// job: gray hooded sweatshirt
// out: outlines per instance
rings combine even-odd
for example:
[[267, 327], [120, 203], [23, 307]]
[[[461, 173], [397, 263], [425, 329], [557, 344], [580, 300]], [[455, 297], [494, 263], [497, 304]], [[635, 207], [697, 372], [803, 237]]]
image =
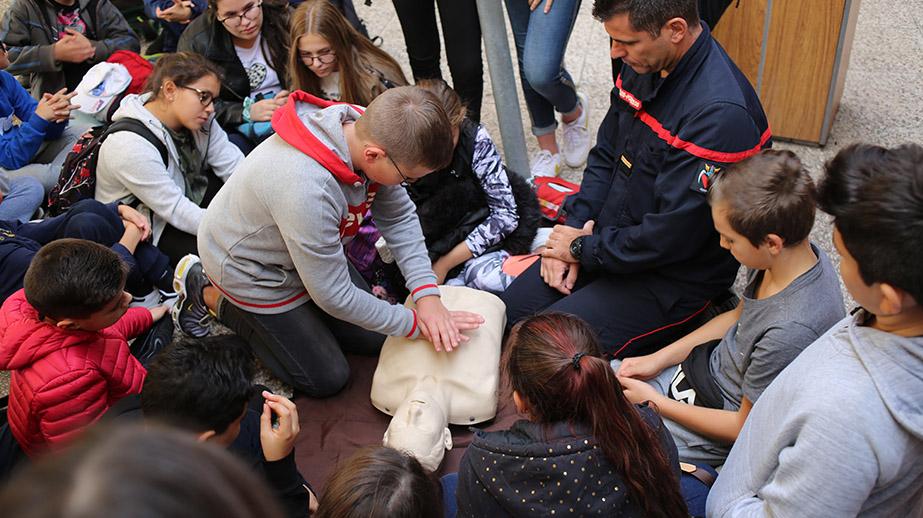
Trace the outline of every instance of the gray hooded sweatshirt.
[[[104, 203], [119, 201], [130, 204], [141, 202], [139, 209], [150, 215], [153, 229], [153, 243], [157, 244], [166, 225], [169, 224], [181, 231], [195, 235], [205, 210], [186, 197], [186, 186], [179, 153], [167, 129], [145, 106], [151, 95], [147, 93], [142, 95], [127, 95], [113, 117], [114, 121], [129, 118], [139, 120], [162, 141], [168, 150], [168, 161], [165, 165], [157, 148], [141, 136], [129, 131], [116, 132], [107, 138], [99, 149], [95, 198]], [[226, 181], [244, 159], [240, 150], [228, 140], [227, 135], [212, 115], [203, 128], [192, 133], [195, 144], [207, 165], [221, 179]]]
[[794, 360], [767, 388], [754, 406], [707, 500], [707, 514], [711, 517], [740, 516], [825, 517], [863, 516], [886, 517], [897, 516], [918, 517], [923, 515], [923, 337], [904, 338], [863, 325], [869, 314], [862, 311], [841, 321]]
[[311, 300], [333, 317], [382, 334], [415, 337], [419, 334], [415, 312], [379, 299], [351, 283], [343, 245], [355, 235], [368, 207], [397, 261], [414, 299], [439, 294], [414, 206], [403, 187], [379, 185], [354, 172], [342, 125], [359, 118], [360, 112], [350, 105], [336, 105], [320, 110], [312, 102], [324, 102], [296, 91], [274, 116], [273, 127], [276, 133], [248, 155], [208, 207], [199, 229], [198, 248], [207, 275], [229, 301], [244, 310], [259, 314], [281, 314]]

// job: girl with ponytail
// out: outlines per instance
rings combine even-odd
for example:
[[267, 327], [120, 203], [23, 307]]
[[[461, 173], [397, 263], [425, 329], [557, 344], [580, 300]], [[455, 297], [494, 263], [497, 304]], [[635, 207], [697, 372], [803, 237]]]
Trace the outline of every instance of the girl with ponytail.
[[676, 517], [689, 516], [679, 488], [679, 467], [675, 445], [656, 412], [647, 406], [636, 406], [627, 401], [611, 368], [601, 354], [591, 328], [581, 320], [570, 315], [547, 313], [520, 322], [510, 333], [504, 363], [517, 409], [529, 419], [516, 422], [509, 430], [477, 433], [461, 462], [457, 494], [460, 516], [617, 516]]

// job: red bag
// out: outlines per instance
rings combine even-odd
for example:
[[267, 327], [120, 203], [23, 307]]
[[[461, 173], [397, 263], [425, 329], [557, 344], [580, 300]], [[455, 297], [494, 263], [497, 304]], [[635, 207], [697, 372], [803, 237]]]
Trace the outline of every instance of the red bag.
[[537, 177], [533, 179], [536, 194], [543, 217], [553, 222], [560, 223], [564, 223], [566, 219], [566, 215], [563, 209], [566, 198], [580, 191], [580, 185], [555, 177]]
[[130, 94], [141, 94], [145, 83], [153, 70], [153, 64], [135, 52], [124, 50], [118, 50], [110, 55], [106, 62], [121, 64], [126, 67], [132, 79], [125, 93]]

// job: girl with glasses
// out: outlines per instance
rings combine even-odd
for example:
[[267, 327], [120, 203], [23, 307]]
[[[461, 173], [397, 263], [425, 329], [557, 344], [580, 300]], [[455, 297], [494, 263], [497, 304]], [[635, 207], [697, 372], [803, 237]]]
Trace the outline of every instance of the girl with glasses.
[[270, 121], [275, 110], [285, 104], [288, 95], [286, 61], [288, 53], [288, 12], [284, 4], [278, 5], [267, 0], [209, 0], [207, 11], [188, 25], [178, 44], [178, 50], [198, 53], [216, 64], [223, 73], [225, 79], [221, 86], [220, 94], [215, 100], [216, 118], [228, 134], [231, 140], [246, 155], [260, 142], [272, 134]]
[[406, 85], [407, 81], [396, 61], [353, 28], [342, 14], [328, 0], [308, 0], [301, 4], [294, 13], [291, 20], [289, 62], [292, 78], [292, 87], [329, 100], [340, 101], [366, 106], [383, 91], [391, 87]]
[[97, 167], [96, 199], [105, 203], [116, 201], [139, 206], [140, 210], [151, 214], [153, 243], [166, 254], [174, 265], [183, 255], [196, 252], [196, 235], [199, 224], [211, 199], [242, 160], [244, 155], [229, 141], [227, 134], [215, 121], [217, 95], [221, 88], [220, 71], [200, 55], [182, 52], [160, 57], [143, 94], [126, 96], [112, 120], [133, 119], [140, 122], [167, 150], [166, 163], [155, 145], [140, 134], [133, 131], [120, 131], [106, 138], [99, 151]]

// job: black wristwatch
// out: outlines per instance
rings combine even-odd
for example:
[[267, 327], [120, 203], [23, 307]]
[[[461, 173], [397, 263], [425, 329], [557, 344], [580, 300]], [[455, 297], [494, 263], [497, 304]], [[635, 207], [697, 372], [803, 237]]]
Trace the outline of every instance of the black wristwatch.
[[571, 254], [578, 262], [581, 261], [583, 246], [584, 236], [579, 236], [572, 241], [569, 248]]

